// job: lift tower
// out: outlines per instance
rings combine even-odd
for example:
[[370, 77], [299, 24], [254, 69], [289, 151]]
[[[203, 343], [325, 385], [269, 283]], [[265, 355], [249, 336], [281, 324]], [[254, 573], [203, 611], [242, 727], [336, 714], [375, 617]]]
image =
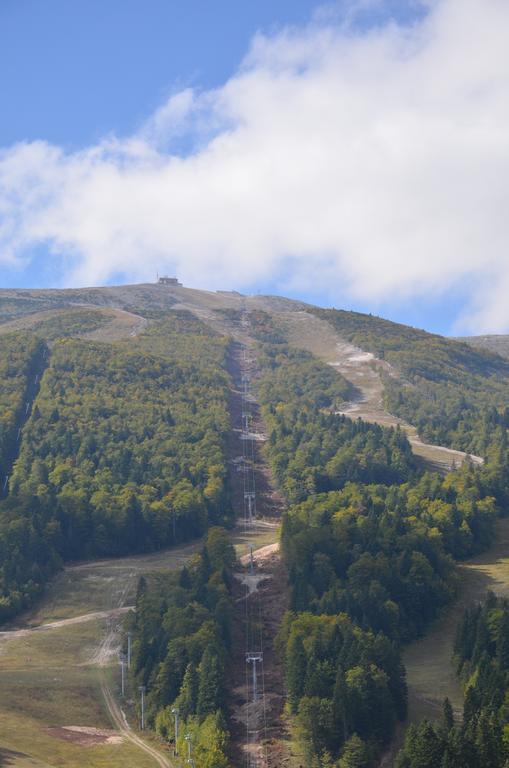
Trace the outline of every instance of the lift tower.
[[252, 664], [253, 697], [253, 704], [258, 700], [257, 679], [257, 663], [262, 663], [263, 659], [263, 652], [256, 652], [254, 653], [246, 653], [246, 662]]

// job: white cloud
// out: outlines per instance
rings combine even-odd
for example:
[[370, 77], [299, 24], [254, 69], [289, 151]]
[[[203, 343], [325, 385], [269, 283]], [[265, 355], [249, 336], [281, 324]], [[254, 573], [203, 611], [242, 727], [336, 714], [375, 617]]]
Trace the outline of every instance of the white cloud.
[[325, 16], [305, 29], [285, 31], [273, 37], [258, 36], [238, 72], [221, 88], [204, 94], [187, 89], [172, 96], [131, 139], [111, 138], [74, 154], [43, 143], [15, 145], [0, 153], [0, 264], [23, 258], [37, 244], [46, 243], [54, 255], [64, 255], [66, 284], [100, 283], [121, 272], [133, 280], [152, 279], [156, 270], [176, 272], [188, 285], [250, 289], [260, 282], [316, 288], [334, 301], [341, 297], [378, 302], [447, 292], [468, 281], [472, 305], [461, 322], [481, 331], [509, 329], [509, 259], [506, 252], [509, 237], [509, 5], [506, 0], [439, 0], [429, 3], [429, 14], [411, 27], [388, 23], [363, 32]]

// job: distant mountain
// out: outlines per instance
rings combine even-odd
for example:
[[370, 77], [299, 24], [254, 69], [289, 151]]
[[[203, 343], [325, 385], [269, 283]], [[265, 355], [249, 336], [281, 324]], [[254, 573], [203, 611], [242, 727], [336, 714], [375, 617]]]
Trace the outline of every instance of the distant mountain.
[[456, 337], [455, 340], [464, 342], [474, 347], [488, 350], [504, 357], [509, 358], [509, 335], [500, 334], [492, 334], [488, 335], [484, 335], [467, 337]]

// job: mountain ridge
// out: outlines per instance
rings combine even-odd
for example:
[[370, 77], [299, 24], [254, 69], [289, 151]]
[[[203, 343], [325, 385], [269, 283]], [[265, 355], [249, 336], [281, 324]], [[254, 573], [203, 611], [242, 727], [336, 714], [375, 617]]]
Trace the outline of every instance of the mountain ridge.
[[[128, 303], [133, 306], [137, 303], [139, 307], [167, 309], [180, 305], [186, 308], [197, 307], [211, 309], [240, 308], [253, 309], [264, 309], [283, 312], [322, 308], [302, 300], [289, 298], [278, 294], [243, 294], [234, 290], [213, 290], [147, 283], [126, 284], [72, 288], [16, 288], [0, 289], [0, 322], [17, 317], [38, 313], [45, 308], [49, 310], [81, 305], [122, 309], [124, 304]], [[503, 357], [509, 356], [509, 334], [486, 334], [458, 336], [449, 336], [388, 319], [380, 315], [341, 309], [337, 311], [353, 316], [368, 318], [388, 324], [396, 328], [405, 328], [413, 331], [488, 350]]]

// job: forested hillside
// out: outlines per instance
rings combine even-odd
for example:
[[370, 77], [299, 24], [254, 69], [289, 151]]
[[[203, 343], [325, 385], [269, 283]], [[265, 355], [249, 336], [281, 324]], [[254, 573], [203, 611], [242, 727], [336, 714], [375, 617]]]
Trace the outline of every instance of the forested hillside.
[[[220, 300], [208, 292], [199, 307], [197, 293], [167, 294], [152, 285], [126, 289], [92, 289], [38, 297], [27, 294], [2, 299], [5, 318], [57, 307], [59, 312], [30, 319], [30, 330], [0, 336], [0, 471], [11, 474], [8, 497], [0, 502], [0, 619], [8, 619], [38, 598], [49, 578], [67, 561], [148, 552], [206, 535], [202, 551], [176, 574], [151, 575], [140, 581], [135, 612], [126, 621], [134, 639], [131, 687], [147, 686], [147, 722], [167, 744], [175, 740], [173, 708], [181, 715], [180, 752], [184, 753], [183, 733], [191, 734], [198, 768], [226, 768], [229, 760], [228, 682], [232, 655], [233, 577], [235, 558], [228, 531], [235, 518], [227, 469], [233, 413], [231, 336], [244, 341], [250, 360], [259, 431], [267, 437], [257, 456], [286, 502], [280, 533], [281, 555], [289, 582], [277, 584], [290, 608], [282, 619], [276, 645], [284, 672], [288, 718], [307, 768], [374, 768], [407, 710], [407, 691], [401, 652], [404, 644], [420, 636], [457, 593], [457, 562], [487, 548], [493, 540], [496, 518], [505, 514], [509, 504], [508, 398], [509, 362], [496, 355], [370, 316], [332, 310], [313, 310], [344, 338], [381, 358], [387, 409], [415, 425], [424, 439], [485, 456], [483, 466], [466, 463], [446, 475], [422, 471], [404, 431], [339, 415], [359, 394], [339, 372], [287, 340], [281, 316], [266, 310], [267, 299], [246, 309], [243, 297]], [[449, 705], [441, 725], [424, 724], [411, 730], [397, 768], [505, 768], [507, 734], [505, 637], [508, 606], [491, 598], [485, 607], [467, 615], [459, 631], [456, 650], [459, 672], [468, 690], [464, 725], [452, 722]], [[132, 325], [122, 341], [92, 341], [79, 337], [103, 328], [109, 314], [125, 315], [128, 308]], [[199, 315], [167, 309], [179, 298]], [[110, 309], [80, 306], [85, 300]]]
[[193, 318], [183, 314], [163, 318], [134, 343], [102, 344], [69, 339], [56, 342], [30, 419], [25, 428], [22, 446], [12, 477], [11, 493], [2, 510], [3, 611], [6, 616], [30, 600], [61, 560], [148, 550], [163, 547], [203, 533], [210, 522], [225, 522], [231, 514], [225, 480], [226, 473], [224, 443], [230, 426], [227, 408], [227, 377], [223, 369], [227, 341], [219, 338]]
[[271, 346], [266, 344], [262, 348], [259, 362], [262, 373], [259, 380], [258, 389], [265, 421], [269, 428], [269, 440], [267, 452], [276, 477], [290, 502], [300, 501], [312, 493], [340, 489], [348, 482], [400, 482], [417, 470], [408, 440], [402, 432], [338, 416], [335, 412], [350, 393], [350, 386], [339, 374], [304, 351], [295, 350], [283, 345]]
[[389, 411], [415, 425], [423, 439], [483, 456], [494, 446], [500, 445], [509, 424], [509, 413], [507, 409], [507, 392], [509, 385], [509, 361], [489, 351], [474, 348], [469, 345], [368, 315], [337, 310], [315, 310], [315, 314], [327, 321], [346, 339], [375, 355], [391, 365], [399, 376], [385, 375], [386, 404]]
[[454, 571], [450, 557], [462, 558], [482, 549], [490, 543], [497, 509], [495, 499], [477, 486], [478, 480], [468, 471], [462, 470], [444, 479], [425, 476], [418, 482], [391, 486], [348, 484], [343, 491], [315, 497], [291, 509], [284, 520], [282, 543], [291, 574], [291, 604], [297, 609], [332, 614], [346, 611], [362, 626], [381, 632], [398, 641], [411, 639], [419, 635], [441, 607], [452, 597], [454, 590]]
[[334, 415], [338, 402], [348, 394], [346, 383], [329, 367], [279, 342], [260, 347], [261, 374], [256, 386], [269, 432], [266, 453], [290, 505], [283, 518], [282, 551], [289, 574], [290, 608], [280, 639], [285, 661], [288, 696], [310, 765], [350, 766], [372, 766], [383, 745], [390, 740], [395, 722], [406, 714], [406, 688], [399, 650], [402, 643], [421, 634], [443, 605], [454, 597], [456, 582], [455, 562], [490, 545], [496, 516], [503, 513], [507, 500], [507, 456], [503, 450], [481, 469], [468, 465], [446, 476], [422, 473], [416, 466], [404, 433]]

